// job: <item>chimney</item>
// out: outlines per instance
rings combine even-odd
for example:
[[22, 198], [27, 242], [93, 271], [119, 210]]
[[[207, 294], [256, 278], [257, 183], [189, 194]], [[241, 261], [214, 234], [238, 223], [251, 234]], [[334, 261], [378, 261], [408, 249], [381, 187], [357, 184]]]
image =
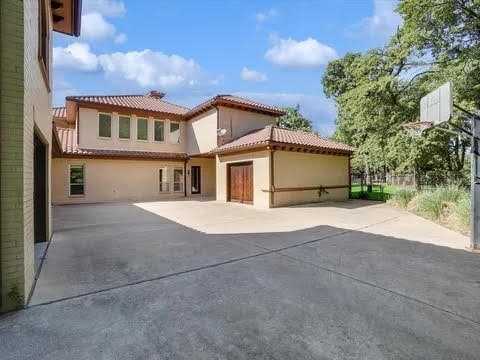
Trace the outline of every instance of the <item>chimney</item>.
[[157, 99], [162, 99], [165, 95], [166, 94], [158, 91], [153, 90], [149, 92], [148, 91], [147, 96]]

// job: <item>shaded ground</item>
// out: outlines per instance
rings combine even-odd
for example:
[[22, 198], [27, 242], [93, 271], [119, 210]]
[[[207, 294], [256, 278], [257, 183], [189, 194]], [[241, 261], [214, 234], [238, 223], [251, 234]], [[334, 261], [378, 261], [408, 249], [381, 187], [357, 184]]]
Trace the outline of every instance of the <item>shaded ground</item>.
[[[369, 226], [377, 232], [385, 232], [385, 226], [400, 221], [397, 217], [386, 218], [379, 224], [364, 225], [361, 231], [326, 225], [277, 233], [250, 233], [208, 234], [193, 230], [132, 205], [131, 204], [64, 206], [53, 209], [56, 232], [29, 308], [0, 317], [0, 345], [3, 359], [133, 359], [391, 359], [477, 359], [480, 352], [480, 303], [479, 256], [472, 253], [369, 232]], [[363, 210], [375, 213], [370, 206]]]

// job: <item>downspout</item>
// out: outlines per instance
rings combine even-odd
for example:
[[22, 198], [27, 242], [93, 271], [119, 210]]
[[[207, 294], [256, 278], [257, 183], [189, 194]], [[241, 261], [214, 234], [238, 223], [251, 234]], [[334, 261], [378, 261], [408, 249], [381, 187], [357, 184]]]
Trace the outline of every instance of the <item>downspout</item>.
[[270, 207], [274, 207], [275, 204], [274, 199], [275, 185], [274, 173], [275, 169], [274, 162], [274, 158], [275, 150], [271, 148], [270, 153], [270, 187], [269, 191], [270, 197]]
[[184, 172], [183, 170], [184, 176], [184, 197], [187, 197], [187, 188], [186, 177], [186, 173], [187, 163], [188, 159], [185, 159], [184, 162]]
[[349, 155], [348, 160], [348, 177], [349, 191], [348, 198], [351, 198], [352, 189], [351, 182], [351, 155]]

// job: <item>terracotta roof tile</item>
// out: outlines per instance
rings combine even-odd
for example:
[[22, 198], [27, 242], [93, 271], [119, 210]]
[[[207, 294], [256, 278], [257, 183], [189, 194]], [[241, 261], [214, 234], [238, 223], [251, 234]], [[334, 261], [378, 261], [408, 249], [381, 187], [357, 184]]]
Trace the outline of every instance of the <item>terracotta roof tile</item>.
[[284, 109], [277, 107], [264, 104], [260, 103], [250, 100], [231, 95], [218, 95], [204, 102], [190, 110], [185, 115], [188, 119], [218, 105], [231, 106], [242, 106], [247, 108], [264, 112], [276, 116], [280, 116], [286, 113], [285, 112]]
[[138, 151], [116, 150], [94, 149], [82, 149], [77, 146], [77, 138], [75, 129], [57, 127], [53, 129], [57, 131], [57, 132], [61, 148], [61, 152], [60, 156], [64, 156], [71, 157], [75, 156], [86, 157], [107, 157], [152, 159], [186, 159], [189, 157], [184, 153], [175, 153]]
[[67, 116], [66, 107], [57, 107], [52, 109], [52, 116], [56, 118], [66, 118]]
[[246, 148], [258, 147], [262, 145], [278, 144], [293, 145], [303, 147], [349, 154], [354, 152], [355, 148], [345, 144], [310, 133], [301, 131], [282, 128], [270, 125], [263, 128], [255, 130], [247, 134], [217, 148], [211, 152], [220, 153], [229, 152]]
[[146, 95], [115, 95], [109, 96], [68, 96], [66, 99], [74, 102], [85, 103], [123, 107], [147, 111], [158, 112], [179, 115], [185, 115], [189, 110], [188, 108], [173, 104], [152, 96]]

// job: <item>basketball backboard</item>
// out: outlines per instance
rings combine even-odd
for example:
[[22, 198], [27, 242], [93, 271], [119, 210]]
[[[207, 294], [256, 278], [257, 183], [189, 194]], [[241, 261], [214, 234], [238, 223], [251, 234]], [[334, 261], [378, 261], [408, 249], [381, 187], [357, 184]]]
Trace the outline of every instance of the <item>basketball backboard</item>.
[[420, 122], [432, 122], [435, 126], [450, 119], [453, 109], [452, 83], [447, 82], [435, 90], [423, 97], [420, 102]]

